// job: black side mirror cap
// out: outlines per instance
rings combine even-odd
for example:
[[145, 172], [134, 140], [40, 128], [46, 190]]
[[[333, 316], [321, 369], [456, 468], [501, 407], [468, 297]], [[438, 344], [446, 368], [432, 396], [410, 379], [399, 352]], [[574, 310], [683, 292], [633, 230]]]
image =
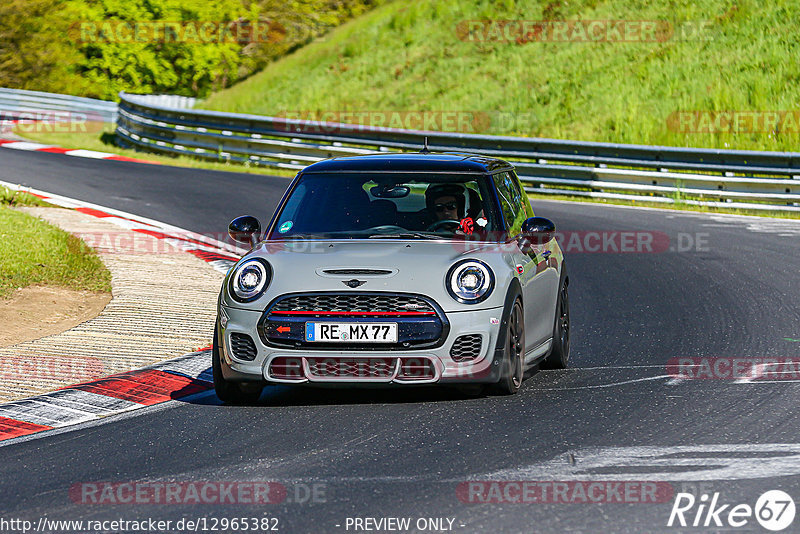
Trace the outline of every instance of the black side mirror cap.
[[256, 217], [246, 215], [235, 218], [229, 225], [228, 230], [229, 235], [234, 241], [247, 244], [252, 246], [260, 239], [261, 233], [261, 226], [259, 221]]
[[536, 244], [544, 244], [553, 239], [556, 229], [555, 224], [549, 219], [542, 217], [531, 217], [524, 221], [521, 228], [521, 236], [526, 239], [531, 243]]

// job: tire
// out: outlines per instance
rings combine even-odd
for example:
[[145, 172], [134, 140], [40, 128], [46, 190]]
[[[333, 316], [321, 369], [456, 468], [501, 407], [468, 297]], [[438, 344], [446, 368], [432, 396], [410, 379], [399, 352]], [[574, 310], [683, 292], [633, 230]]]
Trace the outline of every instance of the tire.
[[222, 373], [221, 364], [221, 354], [219, 349], [217, 328], [215, 326], [212, 348], [212, 372], [215, 392], [219, 399], [227, 404], [242, 405], [253, 404], [257, 402], [263, 390], [263, 384], [256, 382], [249, 383], [241, 382], [233, 382], [225, 379]]
[[509, 315], [503, 357], [501, 377], [498, 383], [492, 385], [492, 392], [499, 395], [512, 395], [518, 392], [523, 382], [525, 369], [524, 358], [525, 337], [524, 328], [524, 318], [521, 301], [516, 299]]
[[569, 301], [568, 290], [569, 280], [566, 274], [566, 267], [562, 266], [562, 273], [556, 307], [556, 313], [553, 338], [553, 345], [550, 353], [542, 363], [540, 367], [544, 369], [562, 369], [567, 368], [570, 354], [570, 338], [571, 328], [569, 310]]

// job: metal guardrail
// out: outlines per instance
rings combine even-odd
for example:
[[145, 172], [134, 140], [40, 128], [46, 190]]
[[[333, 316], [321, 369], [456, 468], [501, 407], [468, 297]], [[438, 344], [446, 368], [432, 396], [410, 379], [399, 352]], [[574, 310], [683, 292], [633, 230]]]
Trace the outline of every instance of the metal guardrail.
[[[51, 112], [65, 112], [86, 114], [90, 120], [100, 120], [104, 122], [113, 123], [117, 122], [118, 104], [114, 102], [69, 95], [16, 89], [0, 88], [0, 118], [6, 119], [11, 118], [35, 119], [37, 114], [45, 114], [50, 120], [58, 120], [58, 114], [53, 116]], [[197, 103], [197, 98], [174, 95], [139, 95], [139, 99], [143, 102], [154, 105], [182, 109], [192, 108]]]
[[180, 109], [191, 109], [198, 102], [198, 98], [177, 95], [163, 94], [149, 94], [145, 95], [136, 95], [138, 100], [147, 104]]
[[632, 145], [390, 129], [178, 108], [154, 103], [142, 96], [120, 93], [117, 139], [121, 144], [149, 151], [296, 170], [324, 158], [401, 150], [419, 150], [425, 136], [432, 151], [470, 152], [500, 157], [514, 164], [528, 191], [545, 194], [632, 199], [666, 203], [678, 202], [734, 208], [788, 211], [800, 211], [800, 153], [742, 151]]
[[0, 111], [4, 118], [14, 117], [27, 118], [43, 113], [56, 112], [83, 113], [87, 115], [92, 119], [112, 123], [116, 123], [118, 104], [113, 102], [75, 96], [15, 89], [0, 88]]

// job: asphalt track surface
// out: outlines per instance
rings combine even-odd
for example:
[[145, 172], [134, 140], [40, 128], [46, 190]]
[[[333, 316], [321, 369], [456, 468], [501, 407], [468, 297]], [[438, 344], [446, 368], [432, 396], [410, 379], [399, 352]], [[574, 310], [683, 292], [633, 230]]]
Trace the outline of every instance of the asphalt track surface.
[[[348, 390], [268, 388], [256, 407], [221, 406], [213, 394], [142, 410], [96, 424], [0, 447], [0, 517], [38, 521], [39, 517], [74, 520], [276, 517], [281, 532], [355, 532], [347, 518], [372, 517], [443, 518], [453, 518], [452, 532], [707, 532], [710, 527], [666, 527], [674, 499], [656, 503], [464, 503], [456, 492], [461, 482], [478, 480], [555, 481], [566, 480], [654, 481], [669, 484], [674, 492], [719, 494], [720, 503], [754, 505], [764, 490], [781, 489], [800, 499], [800, 455], [799, 382], [790, 380], [672, 380], [667, 371], [668, 360], [680, 357], [800, 358], [800, 224], [765, 220], [551, 202], [533, 202], [536, 213], [553, 219], [560, 231], [616, 232], [629, 231], [666, 233], [671, 249], [651, 253], [583, 252], [567, 246], [573, 331], [570, 370], [534, 372], [517, 396], [469, 398], [445, 389]], [[174, 168], [0, 150], [0, 180], [18, 183], [149, 217], [199, 232], [222, 232], [230, 219], [245, 212], [267, 219], [289, 181], [284, 178]], [[82, 482], [264, 481], [278, 481], [288, 488], [288, 499], [280, 504], [85, 505], [70, 498], [69, 489]], [[325, 490], [314, 502], [304, 502], [305, 488], [315, 483]], [[744, 527], [716, 530], [765, 532], [752, 516]], [[799, 519], [784, 532], [800, 531]], [[676, 250], [692, 239], [692, 251]], [[691, 525], [697, 506], [685, 515]]]

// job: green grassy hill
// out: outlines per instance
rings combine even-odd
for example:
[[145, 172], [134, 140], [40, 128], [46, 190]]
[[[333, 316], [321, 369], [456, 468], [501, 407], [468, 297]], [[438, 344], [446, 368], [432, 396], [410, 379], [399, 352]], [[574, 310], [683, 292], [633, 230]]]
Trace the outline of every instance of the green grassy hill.
[[[615, 142], [774, 150], [800, 150], [798, 130], [774, 132], [770, 125], [753, 133], [682, 133], [667, 123], [674, 112], [735, 110], [800, 111], [800, 42], [796, 23], [800, 18], [800, 3], [793, 1], [768, 2], [745, 0], [736, 3], [706, 0], [654, 3], [631, 0], [598, 0], [559, 2], [528, 2], [476, 0], [417, 0], [413, 2], [394, 1], [364, 15], [273, 64], [247, 80], [210, 97], [202, 106], [208, 109], [274, 115], [299, 112], [384, 111], [454, 111], [486, 114], [490, 119], [481, 133], [533, 136]], [[662, 29], [667, 22], [674, 31], [649, 42], [470, 42], [464, 32], [465, 21], [488, 20], [613, 20], [658, 21]]]

